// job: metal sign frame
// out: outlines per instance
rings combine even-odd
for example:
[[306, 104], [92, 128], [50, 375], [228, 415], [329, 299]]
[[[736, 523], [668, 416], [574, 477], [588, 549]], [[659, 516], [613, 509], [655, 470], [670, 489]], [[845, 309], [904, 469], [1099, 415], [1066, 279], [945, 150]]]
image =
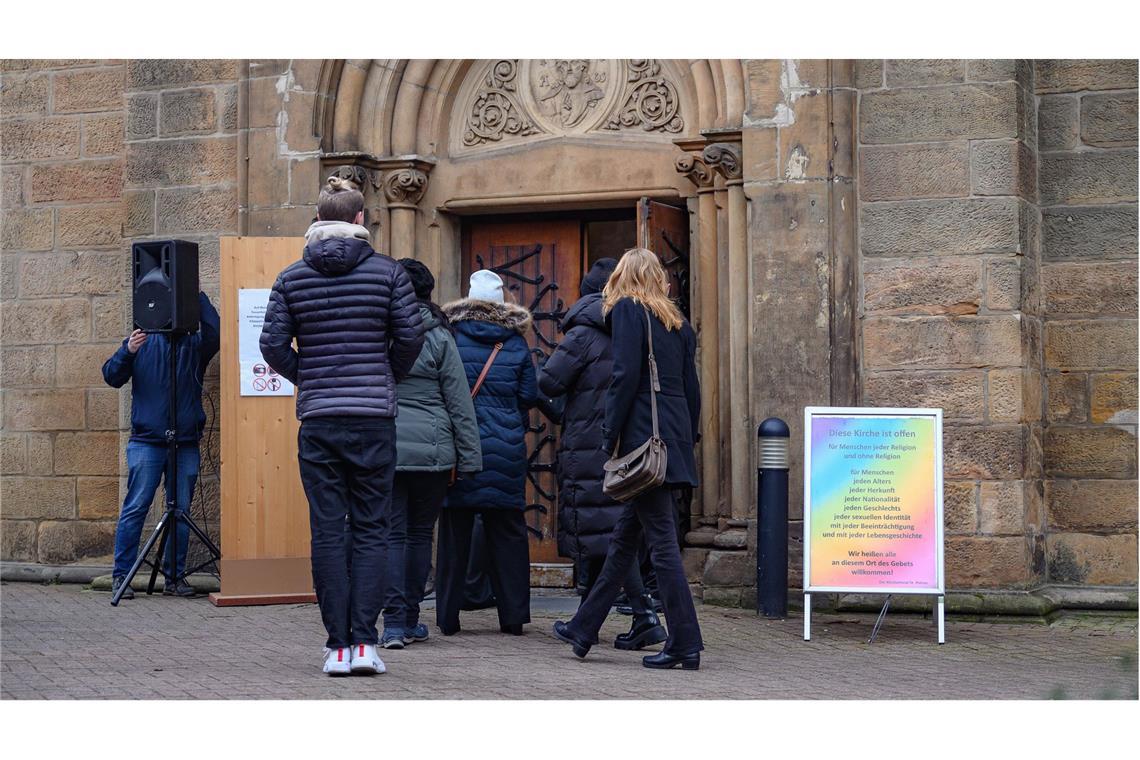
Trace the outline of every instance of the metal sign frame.
[[[803, 432], [804, 444], [803, 474], [804, 480], [803, 536], [804, 554], [803, 562], [804, 618], [804, 640], [810, 640], [811, 597], [812, 592], [830, 593], [884, 594], [888, 598], [883, 610], [884, 614], [892, 594], [930, 595], [936, 597], [936, 615], [939, 645], [945, 642], [944, 623], [945, 578], [944, 573], [944, 543], [942, 409], [928, 408], [821, 407], [805, 407]], [[933, 586], [865, 587], [817, 586], [811, 584], [811, 448], [812, 420], [817, 417], [903, 418], [924, 417], [934, 421], [935, 491], [935, 561], [936, 581]]]

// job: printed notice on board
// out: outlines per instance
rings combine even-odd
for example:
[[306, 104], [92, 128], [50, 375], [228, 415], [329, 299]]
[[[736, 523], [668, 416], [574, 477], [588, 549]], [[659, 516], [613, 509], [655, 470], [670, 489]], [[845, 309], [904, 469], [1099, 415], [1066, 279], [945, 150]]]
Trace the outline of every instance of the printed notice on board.
[[859, 414], [835, 414], [818, 408], [807, 415], [808, 555], [806, 588], [912, 592], [922, 589], [941, 590], [941, 531], [942, 511], [940, 481], [941, 442], [937, 417], [921, 414], [875, 415], [871, 409]]
[[240, 396], [291, 396], [294, 392], [293, 384], [281, 377], [266, 364], [261, 354], [259, 343], [271, 290], [267, 289], [239, 289], [238, 298], [239, 357], [240, 367]]

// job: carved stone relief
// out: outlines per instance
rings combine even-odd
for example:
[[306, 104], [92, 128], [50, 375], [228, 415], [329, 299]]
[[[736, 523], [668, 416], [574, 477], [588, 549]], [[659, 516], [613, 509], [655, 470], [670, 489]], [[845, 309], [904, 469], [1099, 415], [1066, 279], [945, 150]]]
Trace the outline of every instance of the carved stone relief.
[[625, 132], [640, 139], [669, 139], [685, 130], [684, 109], [680, 91], [665, 65], [655, 59], [618, 60], [614, 59], [501, 59], [487, 62], [472, 71], [467, 84], [458, 94], [457, 122], [453, 126], [453, 152], [460, 154], [560, 136], [610, 135], [621, 138]]

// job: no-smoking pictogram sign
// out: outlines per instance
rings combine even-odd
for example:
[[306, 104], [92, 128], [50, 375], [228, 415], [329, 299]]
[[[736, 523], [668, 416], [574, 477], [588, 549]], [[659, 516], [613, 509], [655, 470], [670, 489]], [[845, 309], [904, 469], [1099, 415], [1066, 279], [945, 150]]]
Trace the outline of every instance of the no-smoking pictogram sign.
[[266, 390], [267, 386], [266, 380], [260, 377], [255, 377], [252, 382], [252, 386], [254, 390], [258, 391], [262, 391]]

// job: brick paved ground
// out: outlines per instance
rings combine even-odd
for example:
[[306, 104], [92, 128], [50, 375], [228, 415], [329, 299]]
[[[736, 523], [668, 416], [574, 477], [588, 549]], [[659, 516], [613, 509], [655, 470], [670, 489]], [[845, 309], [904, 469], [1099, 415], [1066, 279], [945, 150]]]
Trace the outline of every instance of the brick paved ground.
[[[536, 600], [534, 621], [523, 638], [499, 634], [492, 611], [463, 613], [461, 634], [445, 639], [432, 627], [432, 640], [383, 655], [390, 672], [375, 678], [330, 679], [319, 672], [323, 634], [315, 605], [215, 609], [206, 599], [139, 598], [110, 608], [108, 593], [85, 591], [79, 587], [8, 583], [0, 589], [2, 631], [0, 693], [4, 699], [82, 698], [316, 698], [625, 698], [647, 696], [681, 699], [720, 698], [1094, 698], [1136, 695], [1137, 626], [1135, 617], [1067, 617], [1052, 625], [947, 622], [947, 645], [935, 645], [933, 623], [915, 616], [891, 616], [874, 645], [865, 644], [874, 616], [852, 614], [819, 616], [812, 643], [802, 641], [802, 619], [768, 622], [747, 611], [698, 606], [707, 647], [700, 672], [650, 671], [639, 666], [639, 655], [599, 646], [581, 663], [548, 633], [569, 600]], [[602, 632], [605, 641], [628, 626], [628, 618], [612, 615]], [[68, 653], [70, 665], [59, 665], [62, 652]]]

